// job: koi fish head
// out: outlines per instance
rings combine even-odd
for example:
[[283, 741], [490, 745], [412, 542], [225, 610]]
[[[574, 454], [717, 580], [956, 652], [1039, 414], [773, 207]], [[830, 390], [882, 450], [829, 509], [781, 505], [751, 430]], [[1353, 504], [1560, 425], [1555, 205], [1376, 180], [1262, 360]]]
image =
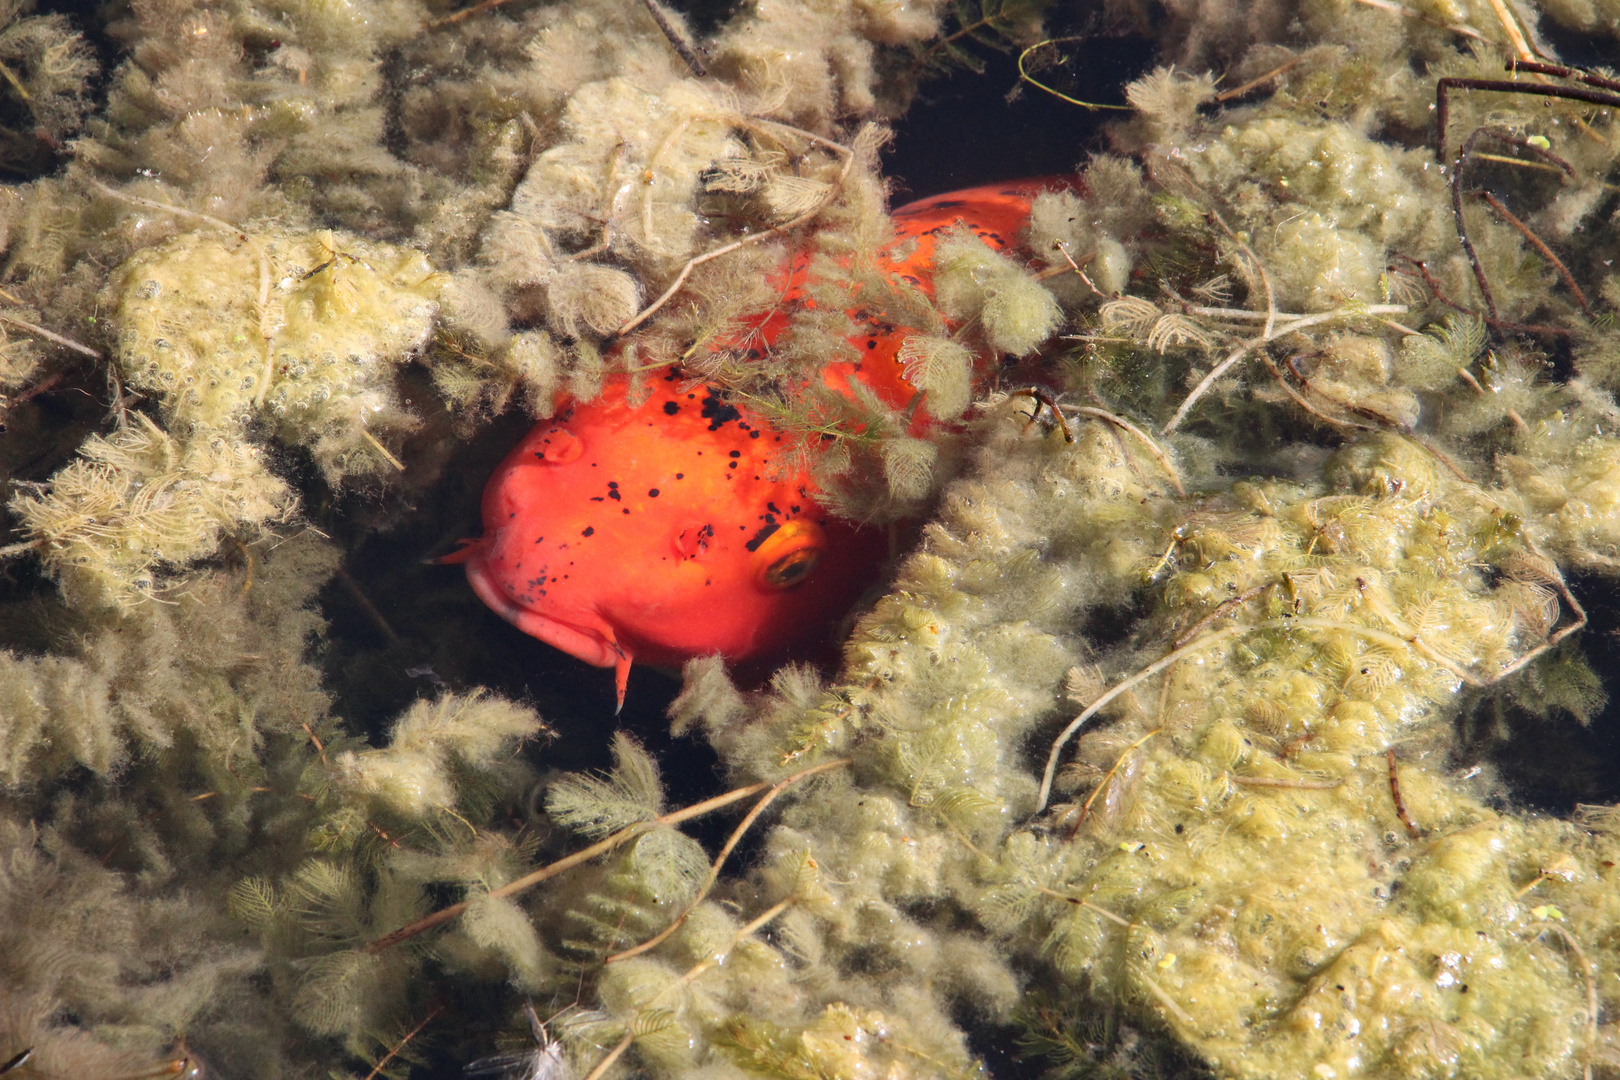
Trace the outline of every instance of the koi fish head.
[[703, 387], [686, 389], [674, 378], [656, 381], [649, 399], [632, 405], [626, 381], [611, 380], [596, 401], [575, 405], [531, 430], [499, 466], [486, 488], [482, 506], [484, 536], [456, 554], [480, 599], [522, 631], [591, 664], [614, 668], [621, 706], [631, 661], [675, 666], [694, 656], [719, 653], [731, 661], [771, 658], [832, 625], [874, 578], [888, 549], [884, 532], [833, 519], [816, 502], [804, 476], [778, 476], [769, 471], [769, 453], [784, 437]]

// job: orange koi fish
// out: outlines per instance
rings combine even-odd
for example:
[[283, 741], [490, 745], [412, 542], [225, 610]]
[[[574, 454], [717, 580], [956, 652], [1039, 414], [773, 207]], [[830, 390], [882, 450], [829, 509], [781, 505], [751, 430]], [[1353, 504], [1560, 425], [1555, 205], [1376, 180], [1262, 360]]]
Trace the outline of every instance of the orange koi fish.
[[[484, 535], [443, 561], [464, 562], [468, 580], [481, 600], [517, 628], [590, 664], [614, 668], [618, 704], [622, 706], [632, 662], [676, 666], [691, 658], [719, 652], [730, 661], [779, 658], [823, 635], [877, 576], [889, 550], [886, 531], [837, 519], [823, 509], [809, 475], [779, 476], [767, 463], [787, 437], [723, 391], [669, 371], [639, 404], [631, 404], [628, 376], [610, 376], [597, 400], [571, 403], [532, 429], [495, 470], [481, 502]], [[1061, 183], [1034, 181], [962, 191], [914, 202], [893, 212], [898, 234], [886, 251], [915, 240], [902, 257], [891, 253], [886, 269], [928, 292], [936, 236], [963, 223], [998, 251], [1017, 242], [1035, 193]], [[859, 307], [851, 313], [863, 330], [851, 339], [862, 359], [827, 365], [822, 378], [831, 389], [847, 394], [858, 379], [892, 407], [904, 407], [916, 394], [896, 356], [909, 330], [884, 323]], [[805, 259], [789, 270], [784, 299], [800, 297]], [[777, 312], [755, 330], [768, 345], [787, 320]]]

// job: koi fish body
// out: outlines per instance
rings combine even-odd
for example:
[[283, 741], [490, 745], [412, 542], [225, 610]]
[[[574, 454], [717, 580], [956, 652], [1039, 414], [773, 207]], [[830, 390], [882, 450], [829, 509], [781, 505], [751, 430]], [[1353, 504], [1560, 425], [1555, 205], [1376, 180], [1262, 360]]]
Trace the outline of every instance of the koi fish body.
[[[469, 582], [484, 603], [521, 630], [591, 664], [614, 668], [621, 706], [632, 661], [675, 666], [695, 656], [719, 653], [731, 661], [779, 657], [823, 634], [877, 576], [889, 550], [886, 531], [837, 519], [824, 510], [809, 475], [778, 476], [767, 464], [786, 439], [765, 420], [718, 391], [670, 371], [639, 404], [631, 404], [628, 377], [610, 377], [596, 401], [572, 404], [531, 430], [499, 466], [487, 485], [481, 508], [485, 535], [446, 560], [464, 562]], [[928, 293], [935, 239], [962, 223], [997, 250], [1015, 243], [1041, 181], [944, 194], [896, 210], [897, 239], [890, 247], [890, 271]], [[851, 312], [864, 331], [851, 338], [861, 360], [829, 364], [822, 373], [828, 387], [846, 394], [857, 380], [894, 408], [904, 407], [915, 395], [897, 354], [910, 329], [888, 325], [859, 308]], [[807, 266], [801, 258], [788, 271], [785, 294], [791, 301], [799, 292]], [[762, 321], [755, 333], [769, 343], [787, 322], [779, 313]]]

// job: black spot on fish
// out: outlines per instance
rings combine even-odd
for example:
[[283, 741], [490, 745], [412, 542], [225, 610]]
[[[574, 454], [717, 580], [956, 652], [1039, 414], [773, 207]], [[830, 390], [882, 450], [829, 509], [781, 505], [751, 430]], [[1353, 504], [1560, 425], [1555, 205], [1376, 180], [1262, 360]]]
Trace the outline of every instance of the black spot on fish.
[[728, 463], [728, 469], [736, 469], [738, 466], [738, 462], [734, 461]]
[[674, 475], [677, 480], [684, 479], [684, 473], [678, 473]]
[[745, 548], [750, 552], [756, 551], [761, 544], [779, 528], [778, 524], [770, 523], [763, 527], [749, 540], [745, 544]]
[[659, 488], [651, 488], [648, 492], [649, 497], [655, 498], [659, 496], [660, 492]]
[[732, 450], [728, 452], [728, 457], [735, 459], [740, 458], [741, 454], [739, 450]]
[[754, 430], [750, 430], [749, 434], [751, 439], [756, 439], [760, 437], [761, 433], [758, 429]]
[[586, 527], [581, 534], [584, 537], [591, 537], [594, 533], [594, 527]]
[[674, 415], [678, 414], [680, 407], [678, 403], [673, 401], [669, 401], [664, 403], [663, 410], [666, 415]]
[[725, 423], [739, 420], [741, 415], [739, 410], [734, 406], [724, 401], [714, 393], [710, 393], [703, 401], [701, 415], [710, 421], [709, 430], [713, 431], [718, 430]]

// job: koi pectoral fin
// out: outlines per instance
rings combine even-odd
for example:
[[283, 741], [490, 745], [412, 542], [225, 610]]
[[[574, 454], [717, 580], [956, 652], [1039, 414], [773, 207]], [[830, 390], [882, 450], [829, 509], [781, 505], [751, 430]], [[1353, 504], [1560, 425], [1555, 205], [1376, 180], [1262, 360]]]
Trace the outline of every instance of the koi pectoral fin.
[[615, 669], [615, 678], [616, 700], [615, 716], [619, 715], [622, 711], [626, 694], [628, 679], [633, 660], [627, 653], [615, 646], [618, 651], [618, 656], [614, 665]]
[[482, 538], [462, 538], [456, 542], [461, 546], [449, 553], [438, 557], [425, 559], [424, 563], [436, 565], [453, 565], [465, 563], [480, 551], [483, 542]]

